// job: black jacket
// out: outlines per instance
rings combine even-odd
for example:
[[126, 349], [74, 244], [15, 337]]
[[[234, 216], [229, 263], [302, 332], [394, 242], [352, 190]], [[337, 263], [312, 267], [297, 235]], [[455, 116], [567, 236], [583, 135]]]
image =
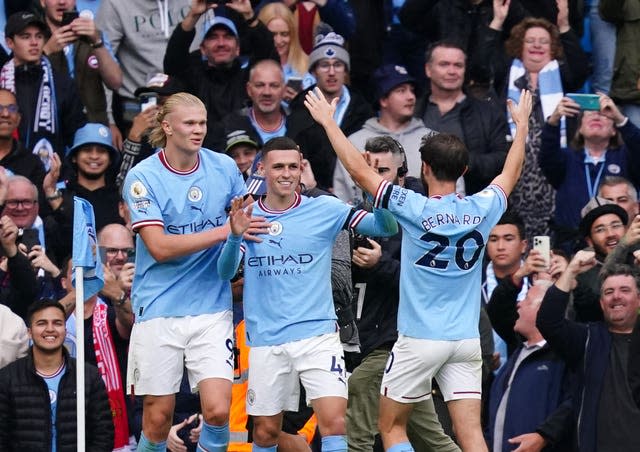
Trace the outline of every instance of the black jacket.
[[21, 175], [28, 178], [38, 189], [39, 195], [39, 201], [40, 215], [43, 216], [47, 214], [49, 209], [44, 196], [42, 185], [45, 175], [44, 167], [42, 161], [35, 155], [30, 152], [17, 140], [13, 140], [11, 151], [5, 157], [0, 160], [0, 165], [17, 175]]
[[[50, 398], [46, 382], [36, 373], [31, 350], [28, 355], [0, 369], [0, 448], [4, 452], [39, 452], [51, 450], [51, 428]], [[85, 417], [86, 451], [102, 452], [112, 451], [114, 438], [114, 430], [110, 407], [105, 386], [95, 366], [85, 365]], [[57, 452], [76, 452], [76, 360], [67, 356], [65, 351], [66, 361], [66, 370], [60, 382], [58, 393], [56, 426], [57, 432]]]
[[[460, 122], [464, 136], [463, 141], [469, 151], [469, 169], [464, 175], [466, 195], [470, 195], [478, 192], [485, 188], [502, 170], [510, 144], [506, 138], [511, 135], [504, 111], [491, 102], [477, 99], [468, 94], [462, 102], [460, 116]], [[414, 115], [418, 118], [423, 118], [429, 97], [427, 94], [418, 100]], [[431, 124], [424, 124], [428, 127], [433, 128]]]
[[0, 303], [6, 305], [16, 314], [25, 320], [28, 307], [36, 298], [38, 291], [38, 285], [35, 272], [28, 258], [19, 251], [16, 255], [8, 259], [8, 267], [7, 272], [0, 270]]
[[[333, 184], [333, 174], [337, 157], [322, 126], [315, 122], [304, 105], [304, 100], [308, 91], [315, 89], [315, 84], [297, 95], [290, 104], [291, 113], [288, 119], [288, 127], [286, 135], [294, 140], [298, 145], [304, 156], [310, 163], [319, 187], [326, 190], [331, 188]], [[373, 116], [372, 108], [363, 97], [356, 92], [350, 90], [351, 101], [348, 105], [340, 127], [343, 132], [347, 136], [359, 130], [367, 119]]]

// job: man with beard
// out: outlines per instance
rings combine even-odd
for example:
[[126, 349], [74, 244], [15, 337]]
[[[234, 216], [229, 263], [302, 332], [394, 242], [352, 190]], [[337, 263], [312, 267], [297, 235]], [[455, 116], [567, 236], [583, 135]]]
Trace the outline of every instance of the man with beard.
[[[580, 225], [580, 231], [585, 240], [595, 253], [596, 262], [604, 263], [606, 257], [618, 244], [627, 229], [628, 217], [627, 212], [621, 207], [603, 198], [595, 197], [582, 210], [582, 219]], [[601, 287], [598, 275], [601, 269], [599, 265], [577, 275], [576, 276], [577, 285], [573, 291], [573, 301], [576, 320], [581, 322], [600, 321], [604, 319], [600, 303], [600, 291]]]

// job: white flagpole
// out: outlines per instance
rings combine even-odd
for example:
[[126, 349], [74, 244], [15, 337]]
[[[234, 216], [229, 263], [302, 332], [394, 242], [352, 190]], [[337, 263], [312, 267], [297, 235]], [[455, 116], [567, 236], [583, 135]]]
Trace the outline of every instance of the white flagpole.
[[77, 452], [85, 452], [85, 380], [84, 365], [85, 361], [84, 356], [84, 291], [83, 276], [84, 268], [80, 266], [75, 267], [76, 303], [75, 310], [76, 322], [76, 383], [77, 405], [77, 415], [76, 419], [77, 427]]

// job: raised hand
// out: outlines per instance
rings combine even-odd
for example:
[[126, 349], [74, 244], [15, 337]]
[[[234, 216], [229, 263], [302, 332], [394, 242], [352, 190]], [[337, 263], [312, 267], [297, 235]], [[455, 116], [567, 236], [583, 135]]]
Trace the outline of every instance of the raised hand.
[[580, 112], [580, 106], [574, 101], [568, 97], [563, 97], [560, 101], [556, 107], [554, 111], [547, 120], [548, 123], [553, 126], [558, 126], [560, 121], [561, 117], [565, 116], [568, 117], [573, 117], [577, 116]]
[[516, 104], [511, 98], [507, 101], [509, 110], [512, 118], [518, 128], [523, 128], [528, 127], [529, 118], [532, 108], [532, 96], [530, 91], [522, 89], [520, 97], [520, 101]]
[[304, 104], [309, 111], [314, 120], [324, 127], [325, 127], [333, 121], [333, 117], [336, 107], [338, 101], [337, 97], [333, 99], [331, 103], [328, 102], [322, 93], [320, 89], [316, 87], [315, 89], [311, 90], [306, 94]]

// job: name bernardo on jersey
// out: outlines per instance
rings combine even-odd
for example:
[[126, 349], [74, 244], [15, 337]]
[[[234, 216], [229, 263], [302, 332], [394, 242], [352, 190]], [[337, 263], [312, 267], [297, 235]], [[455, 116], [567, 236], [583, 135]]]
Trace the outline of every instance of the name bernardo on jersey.
[[435, 227], [447, 224], [470, 225], [476, 225], [481, 223], [484, 217], [477, 215], [471, 215], [465, 214], [461, 218], [454, 214], [439, 214], [441, 213], [424, 218], [421, 223], [426, 233]]

